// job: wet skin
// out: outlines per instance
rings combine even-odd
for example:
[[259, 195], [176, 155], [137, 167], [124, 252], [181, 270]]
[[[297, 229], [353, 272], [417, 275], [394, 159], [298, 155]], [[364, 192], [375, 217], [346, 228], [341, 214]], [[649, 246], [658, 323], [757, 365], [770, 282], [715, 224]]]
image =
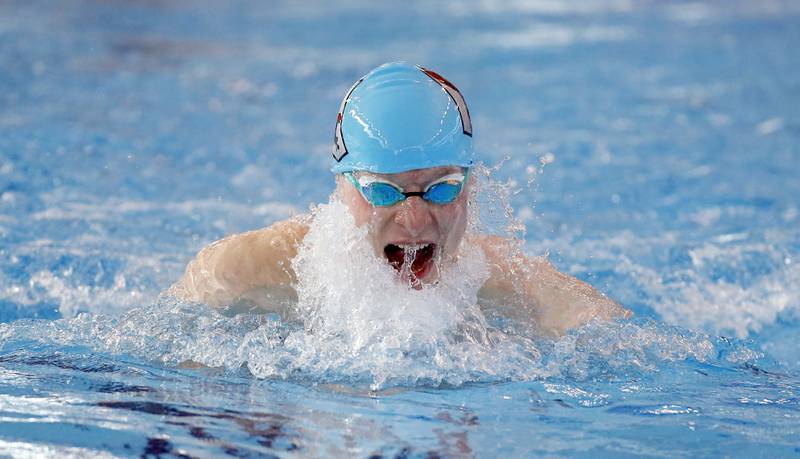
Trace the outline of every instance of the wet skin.
[[[217, 307], [227, 307], [241, 304], [279, 313], [292, 318], [297, 312], [297, 278], [291, 264], [309, 228], [310, 216], [298, 216], [258, 230], [229, 236], [206, 247], [189, 263], [183, 276], [166, 293], [186, 301], [198, 302]], [[478, 294], [478, 304], [499, 310], [513, 320], [531, 324], [543, 334], [558, 335], [596, 318], [610, 320], [616, 317], [629, 317], [630, 312], [582, 281], [560, 272], [543, 257], [528, 257], [521, 252], [517, 241], [497, 236], [468, 234], [469, 241], [481, 248], [485, 255], [490, 274]], [[414, 195], [393, 206], [373, 207], [346, 178], [338, 175], [336, 192], [349, 209], [358, 227], [367, 226], [367, 237], [376, 255], [398, 269], [400, 281], [417, 288], [436, 282], [442, 270], [454, 261], [467, 226], [467, 210], [471, 184], [467, 183], [458, 198], [450, 204], [436, 205]], [[409, 192], [422, 191], [436, 180], [460, 169], [445, 167], [419, 170], [382, 176]]]
[[[452, 263], [467, 226], [467, 207], [470, 183], [466, 184], [458, 197], [451, 203], [442, 205], [431, 203], [417, 196], [413, 196], [393, 206], [383, 207], [372, 206], [351, 183], [339, 175], [337, 179], [338, 192], [353, 216], [357, 226], [367, 225], [369, 241], [378, 257], [384, 258], [401, 272], [401, 277], [416, 287], [435, 282], [439, 276], [439, 268]], [[406, 192], [424, 191], [431, 183], [447, 175], [462, 171], [457, 167], [438, 167], [408, 171], [396, 174], [371, 174], [400, 186]], [[417, 258], [414, 263], [403, 259], [403, 252]], [[401, 270], [402, 262], [409, 263], [408, 269]], [[413, 248], [425, 248], [414, 253]]]

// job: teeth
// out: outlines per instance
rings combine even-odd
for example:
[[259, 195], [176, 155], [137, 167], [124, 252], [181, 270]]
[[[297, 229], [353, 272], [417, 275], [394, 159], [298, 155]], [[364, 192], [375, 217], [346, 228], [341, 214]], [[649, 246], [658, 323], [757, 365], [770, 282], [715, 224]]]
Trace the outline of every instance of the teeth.
[[407, 251], [416, 251], [421, 249], [427, 245], [401, 245], [400, 247]]
[[415, 251], [422, 249], [430, 245], [431, 244], [411, 244], [407, 245], [396, 245], [402, 249], [406, 250]]

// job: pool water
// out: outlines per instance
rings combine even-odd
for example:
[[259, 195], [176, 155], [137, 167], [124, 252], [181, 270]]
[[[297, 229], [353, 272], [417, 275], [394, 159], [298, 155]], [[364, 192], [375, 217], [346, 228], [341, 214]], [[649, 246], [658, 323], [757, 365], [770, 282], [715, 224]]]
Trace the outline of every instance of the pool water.
[[[799, 6], [791, 2], [670, 2], [588, 1], [404, 3], [402, 7], [356, 2], [74, 2], [10, 1], [0, 4], [0, 451], [16, 456], [283, 457], [791, 456], [800, 454], [800, 176], [794, 167], [800, 160]], [[632, 321], [590, 324], [553, 341], [517, 333], [513, 324], [475, 322], [488, 340], [471, 340], [445, 328], [420, 328], [411, 314], [387, 321], [415, 338], [397, 345], [388, 326], [364, 337], [356, 327], [310, 336], [300, 324], [269, 315], [226, 314], [160, 297], [200, 247], [225, 235], [261, 227], [327, 202], [334, 181], [327, 169], [336, 110], [349, 84], [374, 66], [391, 60], [407, 60], [433, 68], [455, 83], [469, 101], [478, 152], [491, 173], [485, 184], [507, 198], [524, 232], [494, 202], [482, 203], [483, 228], [520, 235], [530, 255], [547, 254], [558, 268], [591, 283], [636, 313]], [[411, 311], [445, 324], [417, 300], [364, 303], [364, 314]], [[315, 210], [337, 219], [335, 203]], [[469, 280], [481, 275], [469, 264], [462, 271]]]

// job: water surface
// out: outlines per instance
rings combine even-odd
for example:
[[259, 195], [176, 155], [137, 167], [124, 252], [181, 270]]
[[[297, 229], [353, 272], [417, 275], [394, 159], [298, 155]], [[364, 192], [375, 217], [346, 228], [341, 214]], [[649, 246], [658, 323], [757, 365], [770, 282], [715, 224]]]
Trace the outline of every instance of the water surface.
[[[402, 8], [356, 3], [75, 2], [59, 5], [11, 0], [0, 4], [0, 333], [0, 452], [36, 456], [366, 456], [407, 457], [536, 456], [786, 456], [798, 454], [800, 281], [800, 179], [794, 167], [800, 159], [800, 86], [797, 81], [800, 10], [791, 2], [498, 2], [404, 3]], [[381, 62], [404, 59], [435, 69], [459, 86], [471, 107], [477, 149], [497, 182], [509, 184], [511, 204], [528, 229], [523, 235], [528, 254], [546, 254], [561, 269], [593, 284], [637, 313], [631, 322], [588, 326], [555, 341], [509, 340], [501, 351], [469, 355], [465, 365], [431, 363], [429, 351], [455, 349], [430, 347], [384, 369], [347, 358], [334, 367], [298, 360], [306, 355], [280, 341], [299, 329], [269, 316], [224, 316], [157, 298], [202, 246], [227, 234], [261, 227], [327, 200], [334, 183], [327, 163], [339, 98], [356, 78]], [[500, 232], [506, 219], [487, 224]]]

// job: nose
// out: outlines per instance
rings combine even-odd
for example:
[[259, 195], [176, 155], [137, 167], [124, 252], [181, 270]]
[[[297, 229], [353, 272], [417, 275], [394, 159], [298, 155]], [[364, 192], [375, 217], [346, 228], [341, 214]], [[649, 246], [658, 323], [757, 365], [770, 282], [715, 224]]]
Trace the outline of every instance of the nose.
[[409, 235], [413, 237], [422, 234], [431, 224], [433, 219], [429, 208], [429, 204], [417, 196], [413, 196], [406, 199], [400, 206], [395, 216], [395, 222], [408, 231]]

